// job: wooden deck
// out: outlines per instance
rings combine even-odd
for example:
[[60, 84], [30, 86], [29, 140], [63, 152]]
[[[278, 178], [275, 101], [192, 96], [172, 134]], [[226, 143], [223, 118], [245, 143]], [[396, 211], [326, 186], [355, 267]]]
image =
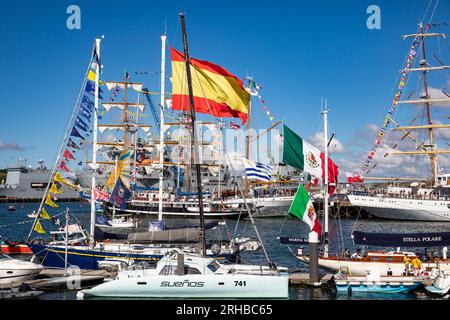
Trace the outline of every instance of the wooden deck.
[[332, 278], [333, 274], [329, 273], [330, 274], [325, 274], [319, 275], [319, 282], [317, 283], [312, 283], [312, 285], [309, 281], [309, 273], [300, 273], [294, 272], [296, 273], [291, 273], [289, 276], [289, 284], [291, 287], [302, 286], [310, 286], [319, 287], [323, 284], [328, 282]]

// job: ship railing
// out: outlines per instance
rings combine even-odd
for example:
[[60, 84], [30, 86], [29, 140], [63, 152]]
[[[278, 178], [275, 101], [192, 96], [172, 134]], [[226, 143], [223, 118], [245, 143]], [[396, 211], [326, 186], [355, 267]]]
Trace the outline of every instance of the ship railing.
[[400, 192], [398, 193], [379, 190], [365, 190], [363, 191], [359, 190], [355, 190], [350, 193], [356, 195], [362, 196], [383, 197], [402, 199], [421, 200], [450, 201], [450, 195], [441, 195], [435, 192], [420, 194], [413, 193], [407, 192]]

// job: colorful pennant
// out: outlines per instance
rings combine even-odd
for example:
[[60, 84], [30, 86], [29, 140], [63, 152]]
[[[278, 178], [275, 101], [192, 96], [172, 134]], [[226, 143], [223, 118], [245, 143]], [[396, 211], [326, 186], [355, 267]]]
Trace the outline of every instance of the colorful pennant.
[[402, 71], [402, 75], [399, 82], [396, 93], [393, 100], [390, 108], [381, 128], [378, 133], [374, 144], [369, 153], [365, 162], [362, 166], [363, 171], [367, 173], [370, 172], [369, 167], [370, 162], [374, 158], [376, 150], [381, 143], [387, 129], [391, 121], [391, 116], [396, 110], [399, 101], [402, 96], [404, 87], [405, 87], [407, 80], [408, 70], [412, 65], [416, 55], [416, 48], [419, 43], [418, 37], [416, 37], [411, 45], [404, 70]]
[[71, 171], [67, 166], [65, 162], [62, 159], [58, 168], [66, 172], [70, 173]]
[[34, 230], [34, 231], [40, 234], [44, 234], [46, 233], [41, 224], [39, 220], [38, 219], [35, 225]]
[[53, 201], [53, 200], [51, 195], [49, 194], [48, 194], [45, 201], [45, 204], [51, 206], [49, 207], [53, 207], [55, 208], [59, 206]]
[[39, 217], [47, 220], [51, 220], [51, 218], [47, 211], [46, 212], [45, 207], [43, 207]]

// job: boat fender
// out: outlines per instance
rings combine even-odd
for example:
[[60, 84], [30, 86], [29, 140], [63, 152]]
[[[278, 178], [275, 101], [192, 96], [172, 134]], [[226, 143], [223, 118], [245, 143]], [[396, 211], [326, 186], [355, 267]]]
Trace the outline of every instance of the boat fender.
[[352, 288], [349, 284], [348, 286], [348, 290], [346, 291], [348, 291], [348, 295], [351, 296], [352, 294]]
[[215, 255], [216, 255], [220, 254], [221, 250], [221, 247], [217, 244], [213, 244], [211, 247], [211, 252]]
[[76, 297], [78, 299], [82, 299], [80, 300], [84, 299], [84, 295], [85, 295], [83, 291], [84, 290], [81, 290], [77, 292]]

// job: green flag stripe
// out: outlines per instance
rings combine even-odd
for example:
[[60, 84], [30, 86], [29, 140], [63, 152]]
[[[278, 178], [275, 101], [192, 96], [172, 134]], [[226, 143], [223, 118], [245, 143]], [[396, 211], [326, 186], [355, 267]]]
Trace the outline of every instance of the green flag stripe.
[[304, 169], [303, 140], [294, 132], [285, 125], [283, 125], [283, 158], [282, 162], [287, 165], [289, 165], [295, 168], [303, 171]]
[[300, 184], [298, 188], [297, 192], [292, 203], [291, 204], [289, 211], [290, 214], [302, 220], [308, 206], [310, 199], [309, 195], [305, 188]]

